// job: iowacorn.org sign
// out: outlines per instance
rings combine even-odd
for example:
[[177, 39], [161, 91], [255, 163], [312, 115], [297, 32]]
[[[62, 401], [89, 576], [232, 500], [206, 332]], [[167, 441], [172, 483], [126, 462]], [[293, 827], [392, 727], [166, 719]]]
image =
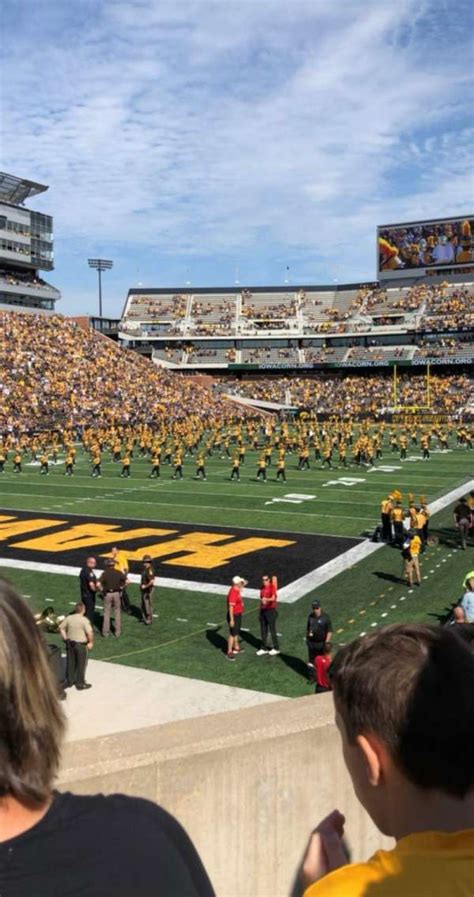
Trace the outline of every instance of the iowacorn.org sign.
[[264, 572], [278, 576], [280, 585], [287, 585], [358, 543], [359, 539], [238, 528], [136, 520], [121, 520], [102, 517], [0, 510], [0, 559], [7, 559], [61, 566], [82, 567], [87, 556], [95, 556], [100, 568], [115, 545], [128, 556], [131, 572], [139, 572], [144, 554], [149, 554], [160, 577], [226, 585], [236, 573], [256, 583]]

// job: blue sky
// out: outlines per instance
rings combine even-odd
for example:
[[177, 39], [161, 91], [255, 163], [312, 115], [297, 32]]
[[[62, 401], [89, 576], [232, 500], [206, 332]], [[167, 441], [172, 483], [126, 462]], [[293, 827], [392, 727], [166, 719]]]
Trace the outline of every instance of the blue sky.
[[88, 256], [113, 258], [114, 270], [104, 276], [104, 312], [118, 316], [129, 286], [232, 285], [237, 278], [242, 285], [282, 283], [288, 271], [292, 284], [373, 279], [375, 272], [375, 227], [379, 223], [473, 212], [473, 8], [472, 0], [401, 0], [391, 4], [362, 0], [140, 0], [128, 3], [105, 0], [3, 0], [2, 68], [9, 78], [2, 95], [2, 170], [50, 184], [50, 191], [30, 204], [55, 216], [56, 270], [48, 278], [64, 292], [61, 308], [66, 314], [96, 311], [96, 274], [87, 268]]

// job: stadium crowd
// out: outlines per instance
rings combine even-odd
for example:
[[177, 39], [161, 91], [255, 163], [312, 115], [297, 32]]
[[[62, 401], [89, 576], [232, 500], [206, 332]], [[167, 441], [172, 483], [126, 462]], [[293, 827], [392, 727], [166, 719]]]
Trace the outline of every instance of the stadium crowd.
[[23, 285], [39, 289], [50, 286], [40, 277], [33, 271], [26, 271], [6, 269], [0, 268], [0, 280], [10, 285]]
[[[3, 312], [0, 316], [0, 356], [2, 360], [2, 379], [0, 383], [0, 431], [18, 433], [36, 428], [61, 425], [65, 428], [98, 424], [111, 425], [115, 423], [130, 424], [146, 421], [176, 420], [195, 417], [201, 421], [230, 416], [227, 403], [191, 379], [179, 378], [179, 389], [173, 375], [163, 371], [136, 353], [122, 349], [110, 340], [91, 331], [82, 330], [78, 325], [57, 315], [50, 316]], [[234, 416], [239, 416], [239, 409], [231, 411]]]
[[[278, 403], [286, 403], [290, 394], [291, 403], [303, 407], [316, 407], [320, 413], [356, 415], [370, 413], [376, 418], [393, 406], [393, 378], [378, 374], [364, 377], [362, 389], [360, 378], [355, 376], [306, 378], [294, 377], [253, 379], [248, 381], [220, 381], [238, 395]], [[471, 379], [466, 375], [432, 375], [431, 380], [431, 392], [432, 410], [439, 413], [456, 414], [466, 405], [474, 389]], [[426, 406], [426, 376], [409, 373], [400, 377], [398, 383], [398, 403], [403, 406]]]

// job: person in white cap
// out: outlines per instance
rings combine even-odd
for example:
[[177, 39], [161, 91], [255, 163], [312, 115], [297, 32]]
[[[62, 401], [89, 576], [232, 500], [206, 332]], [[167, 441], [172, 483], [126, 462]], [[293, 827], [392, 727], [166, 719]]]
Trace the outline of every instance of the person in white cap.
[[232, 580], [232, 585], [227, 596], [227, 620], [229, 627], [229, 634], [227, 646], [227, 660], [235, 661], [235, 655], [241, 654], [243, 650], [239, 644], [239, 636], [241, 628], [242, 615], [244, 611], [244, 605], [242, 597], [242, 588], [248, 584], [244, 579], [239, 576], [234, 576]]

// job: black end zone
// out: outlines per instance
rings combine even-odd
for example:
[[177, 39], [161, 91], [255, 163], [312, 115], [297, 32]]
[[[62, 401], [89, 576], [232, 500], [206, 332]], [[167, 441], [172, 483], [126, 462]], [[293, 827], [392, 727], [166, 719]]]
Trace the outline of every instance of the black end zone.
[[[285, 586], [340, 555], [363, 540], [356, 538], [246, 529], [228, 527], [161, 522], [146, 520], [122, 520], [104, 517], [0, 510], [0, 558], [4, 558], [78, 567], [83, 565], [87, 556], [96, 556], [100, 568], [104, 562], [104, 557], [113, 545], [130, 555], [130, 571], [137, 574], [142, 568], [140, 560], [147, 553], [152, 555], [156, 574], [165, 578], [227, 585], [235, 574], [248, 580], [251, 587], [257, 587], [263, 572], [278, 576], [279, 587]], [[166, 534], [154, 533], [137, 536], [132, 533], [145, 528], [149, 530], [167, 530]], [[24, 532], [9, 532], [18, 523]]]

